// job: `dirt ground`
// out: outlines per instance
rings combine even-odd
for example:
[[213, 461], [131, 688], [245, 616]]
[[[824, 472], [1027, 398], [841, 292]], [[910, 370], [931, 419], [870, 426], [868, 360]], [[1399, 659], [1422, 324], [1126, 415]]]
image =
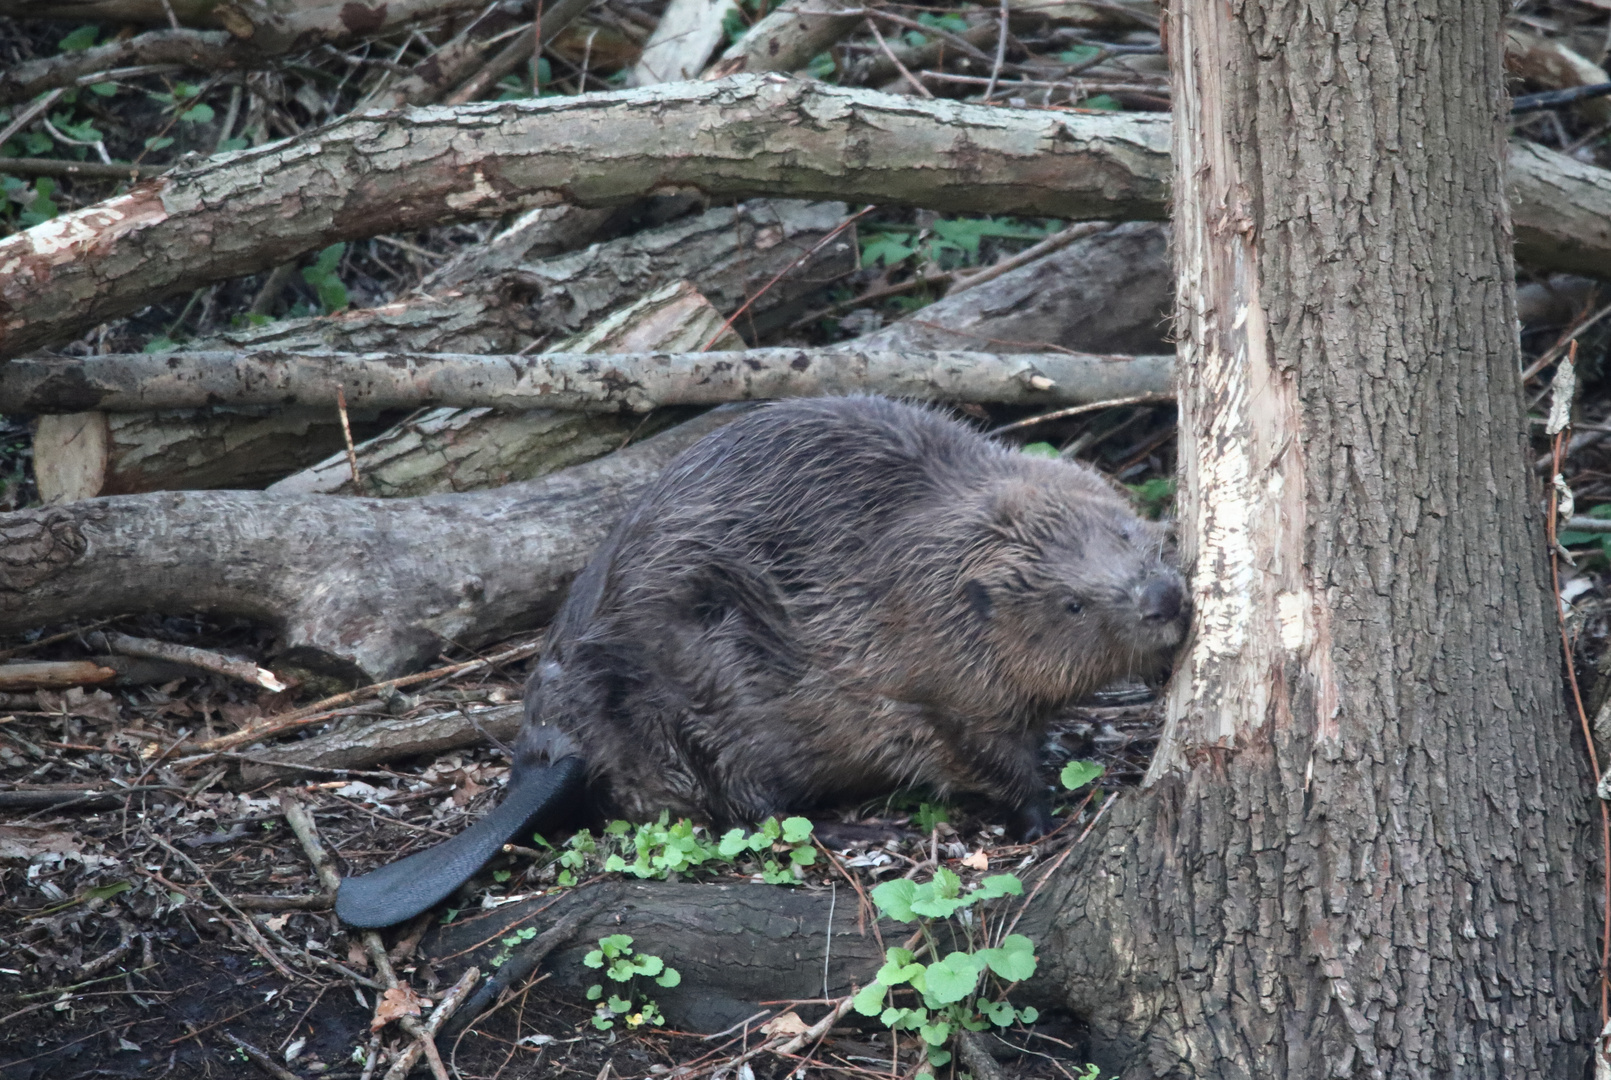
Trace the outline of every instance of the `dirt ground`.
[[[297, 1077], [379, 1077], [391, 1049], [407, 1041], [393, 1025], [371, 1036], [377, 993], [357, 981], [376, 974], [357, 939], [330, 912], [304, 848], [287, 825], [278, 796], [288, 790], [309, 808], [319, 835], [344, 871], [362, 871], [457, 831], [495, 801], [505, 767], [498, 751], [484, 747], [373, 769], [246, 786], [227, 758], [185, 761], [171, 753], [188, 735], [200, 738], [282, 712], [317, 695], [296, 687], [276, 695], [211, 675], [161, 684], [35, 695], [34, 708], [0, 711], [0, 808], [0, 1075], [9, 1080], [71, 1080], [82, 1077], [213, 1077], [245, 1068]], [[454, 1076], [651, 1076], [697, 1061], [708, 1074], [758, 1036], [750, 1029], [713, 1041], [648, 1026], [637, 1033], [597, 1032], [590, 1002], [550, 991], [540, 970], [535, 981], [441, 1050]], [[1027, 881], [1079, 835], [1101, 797], [1069, 804], [1075, 820], [1033, 851], [1007, 848], [998, 828], [966, 807], [950, 809], [952, 821], [920, 829], [923, 807], [914, 800], [845, 810], [845, 819], [884, 825], [890, 838], [846, 846], [839, 858], [870, 887], [880, 875], [930, 859], [969, 873], [959, 860], [981, 850], [1013, 861]], [[1137, 691], [1128, 699], [1069, 712], [1047, 745], [1049, 769], [1074, 756], [1101, 762], [1108, 791], [1137, 781], [1156, 737], [1156, 706]], [[516, 700], [529, 660], [411, 687], [401, 700], [359, 700], [333, 724], [360, 724], [383, 709], [400, 716]], [[846, 1023], [796, 1060], [752, 1060], [750, 1076], [891, 1074], [891, 1038]], [[1009, 1036], [1023, 1049], [1011, 1061], [1012, 1074], [1031, 1078], [1080, 1075], [1079, 1031], [1064, 1018], [1045, 1015], [1033, 1030]], [[123, 631], [253, 656], [267, 640], [250, 626], [147, 617], [116, 621]], [[477, 892], [512, 896], [554, 887], [554, 860], [516, 855], [481, 877]], [[460, 970], [408, 953], [409, 926], [385, 933], [399, 975], [426, 996], [444, 993]], [[88, 627], [0, 645], [41, 660], [83, 657]], [[826, 888], [822, 865], [793, 888]], [[85, 789], [110, 792], [96, 800], [59, 801]], [[908, 1073], [917, 1057], [903, 1045], [900, 1070]], [[820, 1005], [796, 1009], [808, 1023], [824, 1011]], [[57, 805], [18, 806], [28, 798]], [[472, 658], [449, 654], [444, 665]]]

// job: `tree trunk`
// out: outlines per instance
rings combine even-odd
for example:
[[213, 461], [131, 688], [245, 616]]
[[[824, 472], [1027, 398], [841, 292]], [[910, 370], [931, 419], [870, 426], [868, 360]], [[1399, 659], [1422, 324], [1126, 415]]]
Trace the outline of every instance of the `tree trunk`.
[[1588, 822], [1592, 779], [1562, 702], [1560, 656], [1527, 457], [1503, 171], [1500, 9], [1440, 0], [1403, 0], [1334, 9], [1174, 0], [1170, 18], [1176, 111], [1178, 305], [1185, 551], [1194, 575], [1195, 635], [1172, 683], [1168, 725], [1143, 795], [1109, 817], [1104, 842], [1070, 868], [1093, 884], [1063, 940], [1071, 1004], [1089, 1016], [1128, 1076], [1579, 1076], [1598, 1020]]

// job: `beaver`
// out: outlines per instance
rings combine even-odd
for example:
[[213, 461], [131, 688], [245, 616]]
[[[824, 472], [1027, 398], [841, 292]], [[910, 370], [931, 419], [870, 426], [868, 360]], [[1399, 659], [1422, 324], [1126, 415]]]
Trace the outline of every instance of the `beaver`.
[[1018, 453], [931, 408], [869, 396], [781, 401], [756, 410], [689, 447], [630, 509], [571, 587], [530, 678], [508, 794], [497, 809], [454, 839], [341, 885], [336, 912], [353, 926], [387, 926], [431, 907], [463, 883], [520, 826], [544, 827], [585, 799], [596, 811], [645, 821], [665, 810], [725, 828], [910, 787], [983, 794], [1005, 811], [1015, 836], [1032, 840], [1051, 826], [1036, 754], [1049, 720], [1061, 707], [1119, 677], [1156, 676], [1183, 638], [1188, 611], [1182, 577], [1169, 561], [1163, 528], [1138, 517], [1116, 487], [1090, 467]]

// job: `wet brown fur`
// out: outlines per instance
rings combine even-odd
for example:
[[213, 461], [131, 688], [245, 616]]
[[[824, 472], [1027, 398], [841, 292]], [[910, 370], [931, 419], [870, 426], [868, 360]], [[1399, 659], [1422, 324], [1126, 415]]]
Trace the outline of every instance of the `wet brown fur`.
[[631, 510], [572, 588], [528, 687], [527, 718], [517, 751], [516, 774], [572, 753], [587, 762], [591, 791], [605, 810], [642, 820], [665, 809], [725, 826], [915, 785], [984, 794], [1020, 816], [1019, 830], [1034, 833], [1045, 794], [1035, 757], [1048, 720], [1057, 709], [1117, 678], [1158, 673], [1182, 638], [1186, 617], [1179, 574], [1167, 562], [1161, 528], [1139, 518], [1107, 479], [1079, 464], [1034, 458], [1000, 445], [935, 411], [870, 396], [789, 401], [757, 410], [692, 446]]

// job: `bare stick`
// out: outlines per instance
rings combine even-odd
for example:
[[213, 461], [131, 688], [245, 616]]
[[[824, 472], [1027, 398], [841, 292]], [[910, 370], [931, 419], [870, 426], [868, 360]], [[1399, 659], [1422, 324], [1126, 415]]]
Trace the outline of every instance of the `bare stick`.
[[272, 672], [249, 661], [232, 659], [214, 651], [167, 642], [135, 637], [113, 631], [92, 636], [105, 639], [108, 650], [127, 655], [167, 661], [219, 674], [278, 693], [286, 689], [286, 684]]

